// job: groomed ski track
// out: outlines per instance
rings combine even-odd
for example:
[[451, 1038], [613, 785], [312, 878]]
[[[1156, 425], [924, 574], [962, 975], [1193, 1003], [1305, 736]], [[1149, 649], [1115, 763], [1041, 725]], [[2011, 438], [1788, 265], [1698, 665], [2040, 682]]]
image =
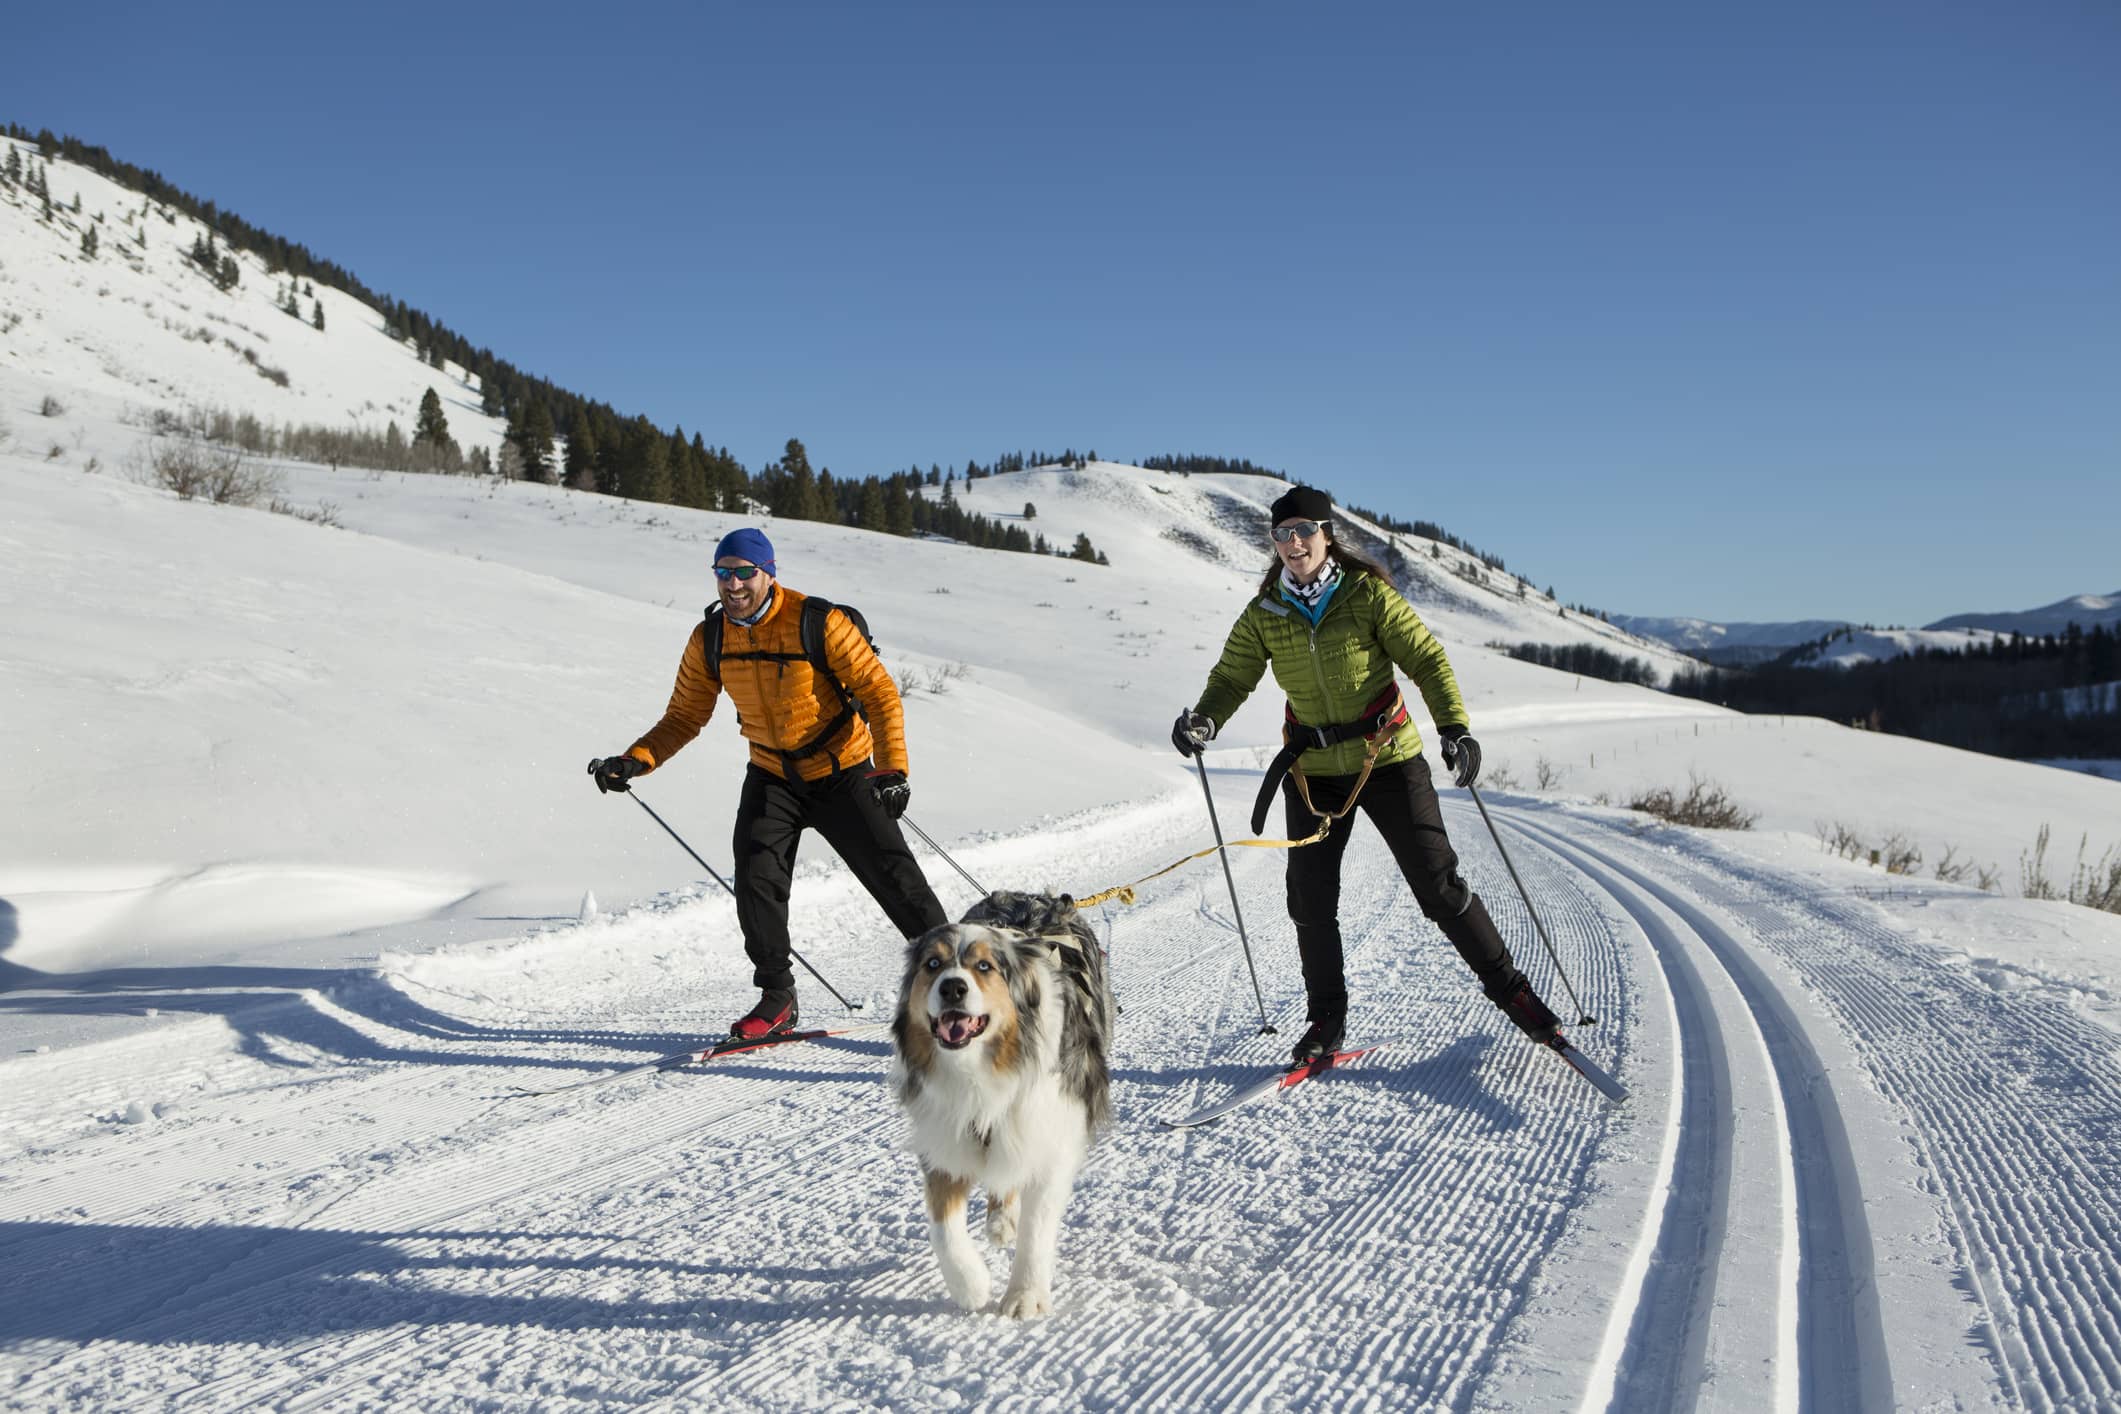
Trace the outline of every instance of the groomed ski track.
[[[37, 1086], [9, 1085], [0, 1213], [0, 1401], [19, 1408], [954, 1407], [1876, 1410], [1949, 1398], [1960, 1407], [2095, 1408], [2121, 1396], [2121, 1227], [2112, 1039], [2057, 1004], [1997, 1011], [1994, 990], [1845, 897], [1823, 901], [1676, 830], [1636, 834], [1611, 816], [1504, 796], [1489, 803], [1596, 1026], [1571, 1033], [1635, 1093], [1619, 1108], [1506, 1026], [1416, 908], [1366, 824], [1351, 842], [1342, 910], [1355, 1005], [1350, 1040], [1404, 1035], [1406, 1044], [1208, 1129], [1159, 1126], [1282, 1058], [1303, 1016], [1275, 852], [1233, 851], [1276, 1035], [1263, 1037], [1219, 874], [1207, 860], [1104, 915], [1121, 1002], [1116, 1127], [1086, 1168], [1063, 1232], [1054, 1317], [1025, 1325], [952, 1309], [928, 1254], [917, 1179], [882, 1084], [885, 1043], [849, 1037], [564, 1095], [502, 1100], [508, 1086], [630, 1064], [712, 1033], [745, 978], [725, 899], [699, 892], [616, 920], [531, 938], [488, 961], [415, 958], [343, 984], [123, 1042], [9, 1063]], [[989, 885], [1091, 889], [1196, 845], [1202, 826], [1182, 794], [1102, 827], [964, 847], [958, 857]], [[799, 947], [837, 981], [888, 1009], [897, 951], [845, 877], [814, 869], [798, 881]], [[1448, 791], [1445, 813], [1468, 873], [1558, 1012], [1567, 1005], [1477, 813]], [[1932, 1230], [1880, 1233], [1868, 1215], [1883, 1189], [1925, 1194]], [[89, 1121], [146, 1093], [175, 1105], [148, 1125]], [[1257, 772], [1214, 773], [1226, 818], [1237, 818]], [[970, 892], [930, 861], [948, 907]], [[811, 988], [805, 1021], [831, 1015]]]

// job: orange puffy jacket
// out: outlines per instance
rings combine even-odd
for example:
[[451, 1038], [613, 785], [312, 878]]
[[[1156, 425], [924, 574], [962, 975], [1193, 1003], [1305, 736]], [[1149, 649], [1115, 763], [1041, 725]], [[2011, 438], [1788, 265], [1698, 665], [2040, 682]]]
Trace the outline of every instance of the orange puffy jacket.
[[[790, 754], [802, 749], [841, 712], [840, 697], [803, 655], [799, 632], [804, 595], [777, 584], [765, 616], [752, 626], [724, 620], [720, 681], [707, 670], [704, 622], [695, 628], [683, 653], [670, 702], [661, 720], [628, 750], [653, 769], [695, 738], [712, 716], [719, 696], [726, 691], [736, 708], [741, 734], [751, 742], [751, 762], [786, 779]], [[835, 609], [825, 618], [825, 656], [835, 675], [868, 716], [853, 715], [815, 751], [792, 762], [801, 779], [814, 780], [874, 758], [878, 770], [908, 771], [901, 701], [891, 677], [872, 648], [842, 613]], [[781, 660], [738, 656], [753, 653], [787, 655]]]

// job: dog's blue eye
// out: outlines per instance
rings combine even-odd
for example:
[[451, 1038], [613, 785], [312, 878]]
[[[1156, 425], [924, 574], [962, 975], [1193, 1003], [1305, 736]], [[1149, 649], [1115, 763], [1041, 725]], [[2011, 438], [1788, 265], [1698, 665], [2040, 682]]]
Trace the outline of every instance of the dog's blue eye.
[[978, 971], [984, 973], [991, 972], [993, 969], [992, 963], [986, 960], [981, 960], [976, 965]]
[[940, 969], [941, 965], [941, 960], [936, 957], [931, 957], [926, 960], [924, 965], [927, 970], [932, 972]]

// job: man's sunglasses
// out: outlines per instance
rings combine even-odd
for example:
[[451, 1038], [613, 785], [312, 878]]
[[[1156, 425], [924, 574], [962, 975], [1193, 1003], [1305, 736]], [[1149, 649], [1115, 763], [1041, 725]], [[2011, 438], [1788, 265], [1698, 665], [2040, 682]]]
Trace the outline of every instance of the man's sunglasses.
[[712, 567], [716, 579], [725, 581], [732, 578], [747, 582], [764, 571], [758, 565], [744, 565], [732, 567], [717, 566]]
[[1271, 533], [1273, 540], [1279, 543], [1286, 543], [1298, 537], [1309, 538], [1320, 534], [1328, 522], [1299, 521], [1288, 525], [1280, 525], [1273, 527]]

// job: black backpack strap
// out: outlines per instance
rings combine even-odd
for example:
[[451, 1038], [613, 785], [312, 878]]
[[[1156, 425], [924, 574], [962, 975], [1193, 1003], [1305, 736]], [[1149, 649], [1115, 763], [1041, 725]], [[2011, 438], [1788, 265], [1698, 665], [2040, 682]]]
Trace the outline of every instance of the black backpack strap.
[[720, 683], [724, 616], [722, 605], [718, 602], [705, 608], [703, 619], [703, 646], [706, 670], [711, 677]]
[[804, 656], [817, 671], [827, 676], [844, 699], [848, 695], [829, 665], [825, 643], [826, 620], [836, 605], [815, 596], [805, 598], [799, 622], [799, 641]]

